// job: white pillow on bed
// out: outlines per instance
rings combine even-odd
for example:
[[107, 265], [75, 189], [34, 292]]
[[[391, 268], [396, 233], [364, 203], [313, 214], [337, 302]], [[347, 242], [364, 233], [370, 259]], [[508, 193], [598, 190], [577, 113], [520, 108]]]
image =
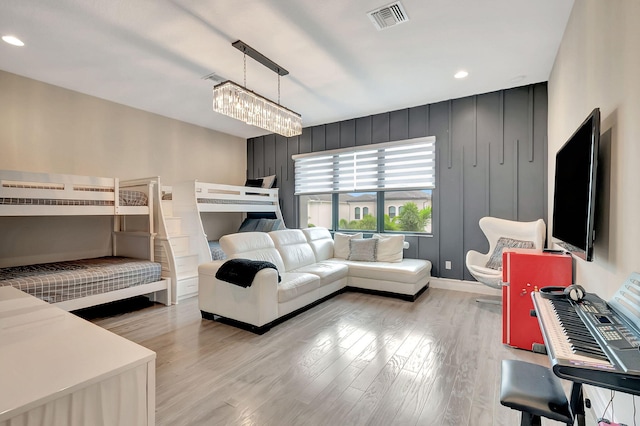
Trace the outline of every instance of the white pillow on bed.
[[262, 188], [266, 188], [268, 189], [273, 187], [275, 183], [276, 179], [276, 175], [272, 175], [260, 178], [261, 180], [262, 178]]

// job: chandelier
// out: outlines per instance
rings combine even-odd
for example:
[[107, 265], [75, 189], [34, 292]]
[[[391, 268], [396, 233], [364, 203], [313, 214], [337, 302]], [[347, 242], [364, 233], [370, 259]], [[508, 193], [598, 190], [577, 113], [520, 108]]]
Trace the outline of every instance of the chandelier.
[[[289, 72], [273, 62], [243, 42], [239, 40], [231, 44], [244, 53], [244, 87], [229, 80], [214, 86], [213, 91], [213, 110], [217, 112], [286, 137], [296, 136], [302, 134], [302, 122], [301, 115], [280, 105], [280, 77]], [[247, 55], [277, 73], [278, 77], [278, 103], [274, 102], [246, 88], [246, 59]]]

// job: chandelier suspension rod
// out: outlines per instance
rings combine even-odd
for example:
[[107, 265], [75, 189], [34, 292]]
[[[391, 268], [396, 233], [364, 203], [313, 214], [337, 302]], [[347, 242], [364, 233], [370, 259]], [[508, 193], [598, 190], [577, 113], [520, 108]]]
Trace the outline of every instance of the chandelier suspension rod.
[[249, 56], [266, 67], [277, 73], [280, 77], [289, 74], [288, 71], [265, 56], [245, 43], [240, 40], [236, 40], [238, 41], [232, 43], [232, 46], [243, 52], [244, 54]]

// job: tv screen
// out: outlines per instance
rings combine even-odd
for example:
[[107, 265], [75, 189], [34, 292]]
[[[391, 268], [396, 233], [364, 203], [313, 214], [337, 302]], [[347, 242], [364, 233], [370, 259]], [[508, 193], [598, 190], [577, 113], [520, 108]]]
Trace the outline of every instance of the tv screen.
[[555, 184], [554, 195], [552, 236], [559, 240], [558, 244], [584, 260], [591, 261], [593, 257], [593, 242], [595, 238], [595, 222], [596, 186], [600, 135], [600, 111], [596, 107], [556, 154]]

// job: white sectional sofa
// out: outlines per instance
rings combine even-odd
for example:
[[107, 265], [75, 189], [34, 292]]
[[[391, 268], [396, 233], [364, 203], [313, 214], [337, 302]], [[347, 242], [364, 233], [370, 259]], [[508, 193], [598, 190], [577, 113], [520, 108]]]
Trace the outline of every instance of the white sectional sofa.
[[272, 262], [278, 270], [271, 268], [259, 270], [250, 286], [245, 288], [216, 278], [216, 273], [225, 261], [215, 261], [199, 265], [199, 305], [203, 318], [226, 322], [260, 334], [269, 330], [272, 326], [345, 290], [351, 290], [385, 295], [413, 301], [429, 286], [431, 264], [428, 260], [416, 259], [402, 259], [402, 255], [393, 258], [394, 262], [360, 261], [334, 257], [334, 242], [329, 231], [323, 228], [277, 230], [268, 233], [252, 232], [227, 235], [220, 239], [220, 244], [229, 259], [246, 259]]

